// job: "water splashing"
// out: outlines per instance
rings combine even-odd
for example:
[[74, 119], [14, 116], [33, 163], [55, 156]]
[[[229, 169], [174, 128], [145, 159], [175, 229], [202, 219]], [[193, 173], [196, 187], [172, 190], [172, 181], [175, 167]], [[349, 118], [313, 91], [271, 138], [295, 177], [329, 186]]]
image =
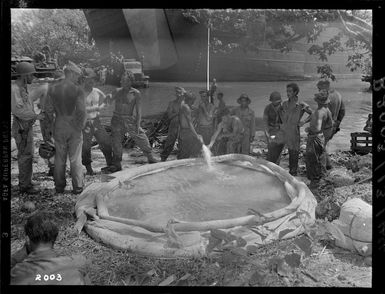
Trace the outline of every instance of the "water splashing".
[[213, 170], [212, 157], [211, 159], [212, 155], [212, 154], [210, 150], [206, 145], [202, 144], [202, 153], [205, 160], [208, 166], [209, 170]]

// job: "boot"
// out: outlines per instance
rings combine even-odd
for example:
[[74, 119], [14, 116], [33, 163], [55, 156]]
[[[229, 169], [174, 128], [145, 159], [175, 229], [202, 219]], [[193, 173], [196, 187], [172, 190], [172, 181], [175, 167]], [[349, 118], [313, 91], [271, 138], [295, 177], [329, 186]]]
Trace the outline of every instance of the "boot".
[[54, 173], [54, 167], [50, 167], [48, 172], [47, 175], [47, 176], [52, 177], [53, 177]]
[[29, 194], [37, 194], [41, 191], [37, 189], [32, 185], [25, 187], [19, 187], [19, 193], [22, 194], [24, 193]]
[[110, 166], [106, 171], [108, 173], [114, 173], [122, 170], [121, 166], [119, 167], [118, 167], [114, 165]]
[[92, 175], [90, 176], [94, 175], [93, 168], [92, 170], [91, 164], [88, 164], [85, 166], [87, 171], [86, 174], [87, 175]]
[[107, 165], [109, 166], [106, 166], [102, 168], [101, 167], [101, 172], [105, 172], [108, 171], [111, 166], [112, 165]]
[[158, 161], [153, 157], [152, 153], [151, 153], [147, 155], [148, 163], [152, 164], [153, 163], [157, 163]]
[[83, 188], [77, 188], [73, 190], [72, 193], [76, 195], [81, 194], [83, 192]]
[[289, 173], [293, 176], [297, 176], [298, 165], [299, 155], [299, 151], [295, 150], [289, 150]]
[[325, 155], [326, 159], [326, 170], [331, 170], [333, 168], [331, 162], [331, 158], [330, 160], [329, 154], [326, 153]]

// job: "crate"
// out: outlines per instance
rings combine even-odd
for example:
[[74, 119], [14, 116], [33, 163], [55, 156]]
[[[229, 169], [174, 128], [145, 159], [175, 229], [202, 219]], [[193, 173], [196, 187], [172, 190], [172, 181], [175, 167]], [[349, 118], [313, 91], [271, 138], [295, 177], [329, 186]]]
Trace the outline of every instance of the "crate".
[[371, 133], [367, 132], [354, 132], [356, 133], [351, 133], [351, 151], [360, 154], [367, 154], [371, 152], [372, 152], [372, 137]]

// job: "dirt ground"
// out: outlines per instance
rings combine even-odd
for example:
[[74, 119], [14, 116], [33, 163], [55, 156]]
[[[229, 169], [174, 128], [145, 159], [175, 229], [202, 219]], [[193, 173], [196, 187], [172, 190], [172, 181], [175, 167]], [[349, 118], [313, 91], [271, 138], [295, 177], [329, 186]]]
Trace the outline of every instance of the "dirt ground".
[[[321, 242], [314, 244], [311, 256], [301, 258], [301, 264], [294, 270], [289, 272], [275, 271], [271, 264], [272, 257], [278, 257], [294, 249], [292, 240], [280, 241], [260, 247], [253, 253], [249, 255], [247, 261], [229, 263], [220, 256], [195, 259], [164, 259], [140, 256], [127, 252], [114, 250], [93, 240], [84, 231], [77, 235], [74, 230], [74, 206], [78, 196], [71, 194], [71, 182], [68, 174], [66, 193], [54, 195], [53, 179], [47, 176], [47, 164], [38, 155], [36, 147], [33, 167], [34, 172], [33, 180], [40, 184], [41, 193], [37, 195], [19, 195], [17, 184], [18, 169], [16, 160], [12, 160], [12, 172], [11, 229], [12, 227], [11, 248], [12, 253], [21, 248], [25, 239], [23, 225], [30, 214], [21, 209], [26, 200], [32, 201], [39, 210], [47, 209], [55, 214], [60, 231], [55, 247], [61, 253], [70, 255], [75, 254], [82, 254], [88, 258], [87, 269], [92, 283], [98, 285], [158, 285], [166, 279], [165, 285], [212, 286], [285, 286], [308, 287], [371, 287], [372, 269], [370, 260], [357, 254], [337, 247], [331, 242]], [[334, 170], [340, 169], [351, 176], [352, 183], [348, 186], [336, 187], [332, 181], [325, 181], [319, 189], [312, 191], [318, 202], [317, 217], [330, 220], [337, 218], [341, 204], [350, 197], [359, 197], [371, 204], [372, 194], [371, 181], [360, 183], [360, 181], [372, 176], [371, 154], [364, 156], [354, 155], [346, 151], [337, 153], [332, 155]], [[96, 145], [92, 150], [94, 176], [85, 176], [86, 186], [101, 181], [100, 167], [105, 166], [104, 157]], [[145, 164], [146, 160], [137, 148], [125, 150], [123, 158], [123, 169]], [[258, 132], [252, 148], [254, 156], [264, 158], [267, 150], [262, 132]], [[307, 183], [304, 160], [301, 155], [299, 178]], [[38, 122], [35, 126], [35, 147], [41, 138]], [[288, 153], [284, 152], [281, 164], [283, 168], [288, 168]], [[159, 159], [159, 150], [155, 149], [157, 159]], [[175, 155], [171, 155], [168, 160], [175, 160]]]

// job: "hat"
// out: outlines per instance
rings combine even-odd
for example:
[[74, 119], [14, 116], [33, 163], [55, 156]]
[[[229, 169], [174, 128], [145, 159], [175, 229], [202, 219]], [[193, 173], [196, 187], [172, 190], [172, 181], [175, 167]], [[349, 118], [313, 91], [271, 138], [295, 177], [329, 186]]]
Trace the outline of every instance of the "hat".
[[282, 101], [281, 94], [277, 91], [272, 92], [270, 95], [270, 99], [268, 99], [272, 102]]
[[208, 94], [208, 91], [206, 90], [201, 90], [200, 89], [199, 94]]
[[183, 95], [184, 94], [186, 93], [186, 90], [182, 87], [175, 87], [176, 92], [177, 91], [181, 91]]
[[322, 96], [319, 94], [315, 94], [314, 100], [318, 103], [321, 104], [329, 104], [330, 102], [329, 96]]
[[68, 61], [68, 64], [65, 66], [65, 70], [68, 70], [76, 73], [80, 75], [82, 74], [82, 72], [80, 68], [74, 63], [72, 61]]
[[96, 74], [92, 68], [85, 68], [84, 73], [84, 77], [87, 78], [95, 78], [96, 76]]
[[320, 80], [317, 84], [317, 88], [322, 89], [329, 89], [330, 87], [330, 82], [327, 80]]
[[240, 104], [242, 99], [247, 99], [249, 104], [251, 103], [251, 99], [249, 98], [247, 94], [243, 93], [242, 93], [240, 97], [237, 99], [237, 103], [238, 103]]

